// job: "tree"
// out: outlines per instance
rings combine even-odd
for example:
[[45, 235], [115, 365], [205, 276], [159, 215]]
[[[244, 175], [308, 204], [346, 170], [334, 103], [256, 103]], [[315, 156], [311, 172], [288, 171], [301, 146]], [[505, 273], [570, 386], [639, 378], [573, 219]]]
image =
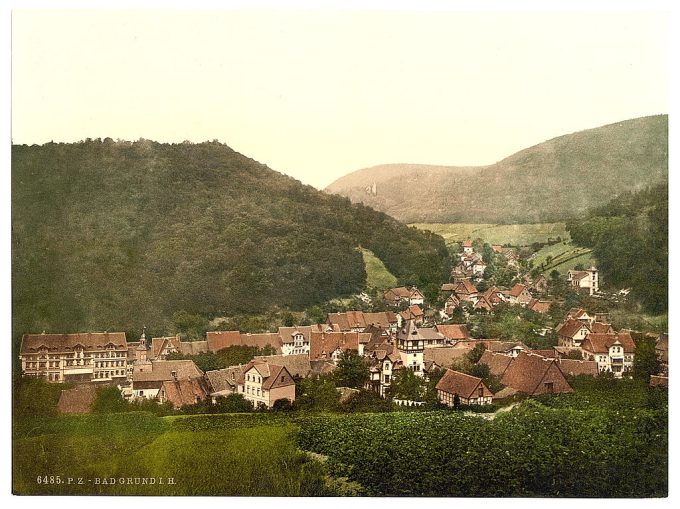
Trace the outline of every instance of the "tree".
[[292, 408], [292, 404], [290, 400], [286, 398], [284, 398], [276, 400], [272, 406], [272, 410], [275, 411], [290, 411]]
[[307, 378], [300, 380], [299, 385], [299, 392], [296, 386], [296, 399], [293, 406], [301, 409], [315, 411], [333, 411], [338, 409], [340, 394], [336, 389], [335, 385], [330, 377], [328, 378], [321, 377], [317, 379]]
[[94, 413], [112, 413], [125, 412], [130, 410], [128, 402], [124, 400], [120, 391], [115, 387], [108, 387], [98, 389], [94, 400], [91, 406], [91, 411]]
[[465, 355], [472, 364], [477, 363], [481, 358], [483, 354], [486, 349], [486, 347], [483, 343], [479, 343], [469, 352]]
[[337, 364], [337, 369], [332, 373], [338, 387], [362, 388], [369, 379], [370, 375], [367, 365], [362, 357], [352, 350], [348, 350], [343, 352]]
[[475, 377], [483, 379], [488, 379], [490, 375], [490, 370], [488, 365], [484, 363], [478, 363], [472, 365], [469, 370], [468, 374]]
[[217, 413], [236, 413], [249, 412], [253, 411], [253, 406], [252, 402], [246, 399], [243, 395], [244, 394], [234, 393], [225, 397], [221, 396], [217, 398], [216, 402], [213, 406], [214, 411]]
[[636, 348], [633, 366], [633, 377], [648, 383], [651, 375], [658, 374], [662, 366], [656, 352], [656, 344], [654, 339], [642, 336], [636, 338]]
[[415, 401], [420, 401], [424, 394], [425, 390], [424, 382], [423, 378], [418, 376], [410, 369], [406, 368], [402, 368], [394, 375], [390, 389], [390, 393], [393, 398]]

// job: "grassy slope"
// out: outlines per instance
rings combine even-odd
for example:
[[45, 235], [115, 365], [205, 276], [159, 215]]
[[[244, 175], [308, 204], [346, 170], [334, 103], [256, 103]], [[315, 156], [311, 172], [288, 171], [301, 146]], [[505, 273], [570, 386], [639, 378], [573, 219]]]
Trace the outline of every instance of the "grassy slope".
[[365, 249], [361, 249], [367, 275], [367, 288], [376, 288], [382, 290], [395, 287], [397, 283], [397, 278], [389, 272], [381, 260], [374, 255], [370, 250]]
[[551, 238], [561, 237], [563, 239], [568, 239], [569, 235], [565, 228], [564, 223], [551, 223], [517, 224], [512, 225], [496, 224], [452, 223], [417, 223], [409, 225], [424, 230], [428, 230], [443, 237], [447, 244], [472, 239], [480, 238], [485, 242], [492, 244], [528, 245], [535, 242], [544, 242]]
[[[558, 221], [570, 218], [627, 190], [638, 189], [666, 178], [668, 173], [668, 115], [660, 115], [629, 120], [556, 138], [526, 149], [492, 165], [471, 168], [418, 165], [386, 165], [359, 170], [342, 177], [327, 187], [328, 191], [349, 197], [352, 201], [364, 203], [406, 222], [456, 222], [521, 223]], [[377, 184], [377, 195], [367, 194], [365, 188], [373, 183]]]
[[[14, 461], [13, 492], [17, 494], [187, 495], [256, 496], [298, 496], [323, 494], [318, 486], [321, 476], [318, 465], [310, 461], [296, 449], [293, 437], [294, 425], [281, 421], [261, 422], [256, 415], [244, 416], [255, 422], [251, 424], [237, 417], [234, 423], [224, 416], [201, 416], [194, 419], [207, 424], [220, 424], [199, 429], [183, 426], [180, 420], [156, 417], [146, 414], [115, 414], [103, 416], [62, 417], [26, 423], [15, 431], [13, 443]], [[174, 477], [175, 486], [123, 485], [106, 486], [93, 484], [37, 484], [37, 477], [44, 474], [57, 476], [90, 479], [115, 477]]]

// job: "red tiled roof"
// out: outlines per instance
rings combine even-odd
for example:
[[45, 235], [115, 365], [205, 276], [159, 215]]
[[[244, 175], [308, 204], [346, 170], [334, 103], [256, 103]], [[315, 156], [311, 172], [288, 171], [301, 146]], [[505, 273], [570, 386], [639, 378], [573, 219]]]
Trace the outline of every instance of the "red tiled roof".
[[88, 413], [93, 402], [96, 396], [96, 387], [90, 384], [86, 385], [81, 385], [71, 389], [62, 390], [59, 399], [57, 406], [59, 412], [63, 414], [77, 414]]
[[488, 350], [485, 350], [477, 364], [486, 364], [489, 368], [491, 374], [498, 377], [502, 377], [502, 376], [512, 361], [512, 356], [499, 353], [495, 353]]
[[463, 242], [463, 247], [473, 247], [473, 242], [471, 240], [467, 240]]
[[593, 322], [590, 328], [592, 333], [601, 334], [606, 334], [610, 333], [610, 329], [613, 333], [613, 329], [611, 328], [611, 324], [609, 324], [598, 322]]
[[468, 332], [467, 325], [463, 324], [451, 324], [447, 325], [437, 324], [435, 327], [440, 334], [444, 335], [448, 339], [457, 341], [467, 339], [470, 337]]
[[127, 344], [126, 337], [124, 332], [106, 332], [102, 333], [84, 333], [62, 334], [25, 334], [22, 339], [21, 352], [23, 354], [37, 352], [40, 347], [44, 346], [50, 351], [66, 351], [71, 350], [78, 345], [81, 345], [85, 350], [102, 349], [108, 344], [112, 344], [118, 349], [127, 348]]
[[542, 389], [541, 384], [547, 382], [552, 382], [554, 385], [554, 392], [573, 392], [556, 363], [556, 359], [546, 359], [538, 355], [522, 352], [515, 358], [514, 358], [506, 370], [500, 382], [504, 385], [509, 386], [521, 392], [532, 395], [538, 392]]
[[467, 279], [463, 279], [457, 286], [455, 292], [461, 294], [465, 294], [469, 295], [478, 293], [477, 288]]
[[424, 314], [422, 309], [416, 304], [410, 306], [405, 310], [400, 313], [400, 314], [404, 320], [409, 320], [421, 318]]
[[545, 313], [549, 312], [552, 301], [544, 301], [536, 299], [532, 299], [527, 306], [529, 310], [540, 313]]
[[518, 284], [514, 285], [510, 292], [509, 296], [510, 295], [514, 297], [518, 297], [526, 290], [526, 286], [518, 283]]
[[481, 386], [484, 390], [485, 396], [494, 396], [485, 385], [481, 379], [464, 373], [447, 369], [447, 370], [436, 386], [436, 389], [452, 394], [459, 394], [460, 397], [468, 399], [476, 395], [475, 391]]
[[581, 328], [585, 327], [584, 323], [578, 320], [574, 319], [569, 319], [560, 326], [556, 331], [557, 335], [562, 336], [573, 338], [576, 334]]
[[561, 370], [565, 375], [574, 376], [584, 375], [597, 376], [598, 372], [597, 362], [593, 361], [570, 359], [559, 359], [558, 363]]
[[208, 390], [206, 384], [203, 378], [194, 378], [192, 379], [176, 380], [163, 381], [161, 389], [166, 399], [171, 402], [174, 408], [180, 408], [181, 406], [194, 404], [207, 398]]
[[312, 332], [310, 340], [310, 352], [309, 356], [311, 360], [330, 359], [331, 355], [339, 348], [342, 351], [353, 350], [358, 351], [359, 347], [359, 332], [334, 332], [324, 333]]
[[620, 332], [617, 334], [601, 334], [591, 333], [587, 335], [581, 347], [582, 349], [592, 353], [609, 353], [609, 348], [617, 342], [620, 343], [623, 348], [625, 353], [635, 353], [636, 346], [629, 332]]

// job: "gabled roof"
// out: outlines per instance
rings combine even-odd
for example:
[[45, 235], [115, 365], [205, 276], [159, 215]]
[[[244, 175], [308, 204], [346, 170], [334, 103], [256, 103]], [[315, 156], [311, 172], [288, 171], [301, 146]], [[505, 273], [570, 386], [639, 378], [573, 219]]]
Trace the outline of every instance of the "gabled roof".
[[222, 349], [234, 346], [251, 346], [261, 348], [271, 346], [280, 352], [283, 343], [279, 333], [263, 333], [253, 334], [249, 333], [243, 334], [238, 331], [211, 331], [206, 334], [209, 351], [216, 352]]
[[512, 289], [510, 291], [509, 295], [515, 297], [519, 297], [523, 292], [527, 290], [527, 287], [524, 285], [519, 283], [514, 285]]
[[629, 332], [620, 332], [617, 334], [601, 334], [591, 333], [587, 335], [581, 346], [582, 349], [591, 353], [608, 353], [611, 346], [612, 346], [618, 343], [623, 347], [625, 353], [635, 353], [636, 346]]
[[497, 352], [504, 353], [509, 352], [514, 349], [520, 349], [528, 351], [529, 347], [522, 342], [516, 341], [485, 340], [480, 340], [485, 342], [487, 349], [493, 352]]
[[447, 369], [447, 370], [436, 386], [436, 389], [452, 394], [458, 393], [461, 398], [468, 399], [475, 395], [475, 390], [481, 386], [485, 388], [485, 392], [489, 392], [492, 397], [492, 395], [481, 379], [464, 373]]
[[473, 308], [473, 309], [478, 310], [483, 308], [489, 310], [493, 309], [493, 305], [491, 304], [487, 298], [482, 295], [479, 298], [475, 304]]
[[528, 303], [527, 308], [529, 310], [540, 313], [545, 313], [549, 312], [552, 301], [533, 299]]
[[226, 391], [235, 391], [238, 381], [242, 374], [244, 366], [238, 365], [240, 366], [231, 366], [227, 368], [218, 370], [208, 371], [205, 374], [210, 385], [211, 393]]
[[445, 283], [441, 285], [440, 290], [442, 292], [450, 292], [454, 291], [457, 285], [456, 283]]
[[590, 327], [592, 333], [600, 334], [604, 334], [613, 333], [613, 329], [610, 324], [598, 322], [593, 322]]
[[456, 293], [469, 295], [478, 293], [477, 288], [467, 279], [462, 279], [458, 284], [455, 291]]
[[255, 369], [263, 379], [262, 385], [262, 389], [267, 390], [274, 388], [286, 386], [294, 384], [293, 378], [289, 371], [284, 366], [272, 364], [262, 360], [257, 359], [248, 363], [244, 368], [237, 384], [242, 385], [245, 383], [245, 376], [251, 369]]
[[175, 371], [177, 379], [185, 379], [202, 377], [203, 373], [192, 360], [159, 360], [151, 362], [151, 371], [142, 371], [133, 373], [133, 382], [144, 382], [173, 380], [172, 372]]
[[567, 312], [567, 317], [570, 317], [569, 316], [574, 319], [580, 319], [583, 317], [588, 315], [586, 311], [582, 308], [572, 308]]
[[453, 363], [455, 361], [465, 356], [472, 348], [466, 348], [446, 347], [428, 348], [424, 349], [423, 358], [425, 362], [432, 361], [438, 365], [444, 367], [450, 367]]
[[58, 334], [25, 334], [22, 339], [21, 354], [36, 353], [41, 347], [45, 347], [50, 351], [68, 351], [73, 349], [78, 346], [82, 346], [84, 350], [98, 349], [102, 349], [111, 343], [117, 349], [127, 348], [127, 344], [126, 337], [124, 332], [113, 332], [93, 333], [90, 332], [86, 333]]
[[295, 326], [291, 327], [278, 327], [278, 334], [281, 338], [282, 344], [290, 344], [294, 343], [294, 337], [297, 335], [303, 335], [303, 342], [309, 342], [311, 334], [312, 328], [311, 326]]
[[473, 247], [473, 243], [470, 239], [467, 240], [463, 242], [463, 247]]
[[[563, 382], [568, 386], [561, 371], [560, 371], [555, 359], [547, 359], [538, 355], [524, 352], [520, 352], [518, 356], [514, 358], [506, 370], [501, 380], [502, 384], [527, 394], [534, 394], [544, 380], [551, 366], [556, 365], [558, 376], [561, 376]], [[570, 387], [568, 392], [572, 391]]]
[[338, 332], [322, 333], [312, 332], [310, 340], [310, 351], [309, 356], [310, 360], [326, 359], [330, 359], [333, 352], [339, 349], [342, 351], [353, 350], [358, 351], [359, 347], [360, 337], [358, 332]]
[[169, 380], [163, 381], [161, 390], [164, 394], [166, 399], [172, 404], [174, 408], [178, 408], [182, 406], [194, 404], [205, 399], [208, 393], [208, 389], [203, 378], [193, 378], [192, 379], [174, 380]]
[[435, 327], [439, 333], [443, 334], [447, 339], [458, 341], [459, 340], [467, 339], [470, 337], [467, 325], [463, 324], [448, 324], [450, 325], [437, 324]]
[[574, 319], [569, 319], [559, 326], [556, 331], [557, 335], [566, 337], [573, 338], [576, 334], [579, 331], [583, 328], [589, 330], [587, 326], [582, 322], [578, 320]]
[[384, 294], [384, 298], [387, 300], [393, 300], [408, 299], [410, 295], [410, 291], [405, 287], [398, 287], [392, 288], [387, 290]]
[[417, 319], [423, 317], [424, 313], [422, 309], [416, 304], [414, 304], [409, 306], [406, 310], [400, 312], [400, 314], [404, 320], [410, 320]]
[[495, 353], [488, 350], [485, 350], [477, 364], [486, 364], [489, 368], [491, 374], [498, 377], [502, 377], [502, 376], [512, 361], [512, 356], [499, 353]]
[[574, 376], [584, 375], [597, 376], [598, 374], [598, 369], [597, 362], [593, 361], [570, 359], [562, 358], [564, 359], [558, 359], [558, 364], [561, 370], [565, 375]]
[[273, 365], [280, 365], [285, 367], [292, 376], [308, 377], [312, 370], [308, 354], [296, 354], [294, 355], [283, 355], [261, 356], [256, 356], [254, 360], [261, 360]]
[[429, 340], [434, 340], [443, 341], [446, 339], [445, 336], [440, 333], [434, 328], [429, 327], [425, 328], [421, 327], [419, 330], [420, 334], [424, 339]]
[[88, 413], [93, 402], [96, 396], [96, 386], [89, 384], [83, 384], [70, 389], [62, 390], [59, 399], [57, 406], [59, 413], [66, 414], [77, 414]]
[[158, 357], [165, 348], [173, 349], [177, 352], [181, 352], [181, 340], [178, 334], [177, 336], [163, 337], [158, 337], [152, 338], [151, 345], [151, 349], [150, 356], [153, 360]]

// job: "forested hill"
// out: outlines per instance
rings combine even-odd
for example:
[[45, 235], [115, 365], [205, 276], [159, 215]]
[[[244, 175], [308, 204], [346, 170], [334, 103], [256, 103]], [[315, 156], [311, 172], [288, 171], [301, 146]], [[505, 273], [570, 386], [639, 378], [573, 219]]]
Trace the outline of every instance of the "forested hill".
[[478, 167], [433, 166], [413, 164], [393, 164], [358, 170], [337, 180], [328, 187], [327, 191], [349, 197], [353, 202], [362, 202], [407, 223], [435, 222], [492, 223], [521, 223], [556, 222], [575, 217], [625, 191], [637, 190], [665, 179], [668, 174], [668, 115], [660, 115], [629, 120], [556, 138], [521, 151], [495, 164]]
[[606, 204], [594, 209], [583, 217], [566, 223], [573, 242], [592, 249], [602, 275], [602, 283], [620, 288], [632, 288], [631, 294], [648, 312], [659, 313], [667, 312], [668, 304], [668, 189], [666, 182], [635, 193], [625, 193]]
[[117, 142], [107, 139], [68, 144], [49, 143], [42, 146], [12, 146], [12, 214], [13, 312], [15, 333], [43, 331], [135, 330], [146, 324], [160, 330], [178, 311], [199, 314], [271, 311], [275, 307], [295, 309], [364, 289], [366, 276], [360, 246], [371, 250], [402, 283], [419, 285], [445, 278], [447, 252], [442, 237], [407, 227], [383, 213], [319, 191], [272, 170], [216, 142], [197, 144], [161, 144], [149, 141]]

